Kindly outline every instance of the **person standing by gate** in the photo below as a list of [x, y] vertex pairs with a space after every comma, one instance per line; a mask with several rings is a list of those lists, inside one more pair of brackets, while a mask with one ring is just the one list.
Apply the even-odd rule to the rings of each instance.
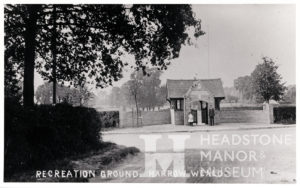
[[213, 126], [214, 125], [214, 121], [215, 111], [213, 107], [212, 106], [211, 104], [209, 110], [209, 111], [210, 125]]

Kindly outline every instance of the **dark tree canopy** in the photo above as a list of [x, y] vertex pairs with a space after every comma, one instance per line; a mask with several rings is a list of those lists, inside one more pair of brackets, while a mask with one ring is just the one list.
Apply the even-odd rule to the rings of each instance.
[[252, 85], [255, 92], [258, 97], [262, 97], [264, 101], [268, 102], [272, 99], [278, 101], [283, 98], [282, 97], [286, 89], [286, 88], [283, 83], [280, 82], [282, 78], [277, 72], [278, 67], [272, 59], [266, 57], [262, 57], [263, 62], [257, 65], [255, 69], [252, 73], [251, 75], [252, 79]]
[[[18, 70], [24, 70], [24, 92], [30, 93], [27, 88], [33, 89], [33, 69], [40, 73], [45, 80], [61, 82], [68, 82], [75, 85], [83, 85], [87, 83], [93, 83], [100, 87], [106, 87], [122, 77], [122, 68], [128, 64], [121, 57], [125, 54], [132, 54], [135, 58], [136, 68], [145, 71], [150, 64], [159, 69], [166, 69], [172, 59], [178, 58], [182, 44], [189, 44], [190, 38], [187, 29], [194, 29], [194, 38], [204, 34], [201, 30], [200, 20], [195, 19], [190, 5], [135, 5], [131, 6], [123, 5], [95, 5], [91, 4], [83, 5], [60, 5], [5, 5], [5, 55], [8, 62], [12, 63], [11, 57], [17, 60]], [[53, 67], [54, 56], [56, 61]]]

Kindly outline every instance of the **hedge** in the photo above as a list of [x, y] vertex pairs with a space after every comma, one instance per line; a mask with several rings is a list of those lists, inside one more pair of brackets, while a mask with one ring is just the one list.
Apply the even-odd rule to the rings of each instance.
[[99, 112], [99, 115], [102, 123], [102, 127], [105, 128], [114, 128], [119, 127], [119, 112], [117, 111], [101, 111], [103, 112]]
[[95, 109], [82, 107], [74, 107], [67, 105], [58, 105], [54, 106], [48, 105], [42, 105], [29, 108], [25, 108], [17, 104], [5, 104], [5, 172], [5, 176], [8, 176], [19, 170], [32, 168], [33, 169], [37, 169], [43, 167], [44, 163], [48, 161], [62, 158], [91, 150], [96, 149], [100, 146], [101, 137], [100, 133], [101, 123], [98, 113]]
[[274, 107], [274, 112], [273, 110], [274, 116], [274, 123], [278, 123], [295, 124], [296, 122], [296, 107], [294, 106], [277, 106], [279, 107]]

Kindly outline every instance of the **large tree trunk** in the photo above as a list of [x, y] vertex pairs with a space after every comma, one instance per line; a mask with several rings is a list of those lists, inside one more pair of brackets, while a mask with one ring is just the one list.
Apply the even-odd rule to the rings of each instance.
[[28, 20], [27, 18], [26, 23], [26, 30], [24, 35], [25, 43], [25, 50], [24, 69], [23, 96], [24, 106], [33, 106], [34, 104], [34, 78], [35, 56], [35, 49], [36, 43], [35, 39], [37, 30], [37, 11], [39, 10], [40, 6], [41, 5], [27, 5], [29, 14]]
[[52, 95], [53, 100], [53, 104], [54, 106], [57, 102], [56, 91], [56, 87], [57, 83], [56, 76], [56, 58], [57, 53], [56, 48], [57, 45], [56, 44], [57, 33], [56, 28], [56, 7], [57, 6], [53, 5], [53, 25], [52, 42], [52, 47], [51, 45], [52, 51], [53, 60], [52, 67], [52, 73], [53, 81], [52, 79], [53, 85], [53, 97]]

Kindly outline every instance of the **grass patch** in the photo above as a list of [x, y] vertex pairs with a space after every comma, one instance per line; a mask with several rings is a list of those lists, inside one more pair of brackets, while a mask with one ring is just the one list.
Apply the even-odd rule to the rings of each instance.
[[6, 182], [88, 182], [88, 178], [54, 178], [46, 177], [48, 178], [36, 178], [36, 170], [60, 170], [58, 171], [64, 170], [68, 171], [69, 170], [93, 170], [98, 174], [100, 170], [111, 168], [115, 166], [129, 155], [135, 155], [140, 151], [134, 147], [130, 147], [120, 146], [113, 143], [108, 142], [104, 142], [98, 149], [94, 150], [84, 153], [67, 157], [63, 159], [50, 162], [44, 165], [43, 169], [30, 170], [17, 173], [12, 176], [8, 179], [5, 179]]

